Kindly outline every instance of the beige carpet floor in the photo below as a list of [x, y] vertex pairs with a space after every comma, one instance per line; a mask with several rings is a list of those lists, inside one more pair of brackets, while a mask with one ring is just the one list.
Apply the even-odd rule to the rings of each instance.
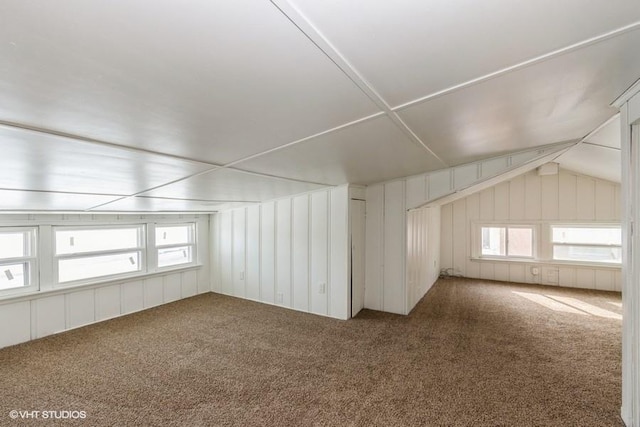
[[86, 410], [86, 419], [59, 425], [284, 426], [620, 426], [621, 348], [620, 294], [456, 279], [439, 281], [408, 317], [365, 310], [353, 320], [344, 322], [214, 294], [203, 295], [59, 335], [0, 350], [0, 425], [51, 425], [50, 420], [10, 420], [9, 410]]

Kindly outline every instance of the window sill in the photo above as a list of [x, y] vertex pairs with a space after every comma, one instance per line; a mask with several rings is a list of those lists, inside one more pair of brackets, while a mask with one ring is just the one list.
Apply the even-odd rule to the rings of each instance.
[[621, 264], [601, 263], [594, 262], [594, 263], [575, 261], [553, 260], [542, 260], [519, 258], [505, 258], [471, 257], [470, 260], [474, 262], [491, 262], [504, 263], [548, 265], [567, 266], [586, 268], [609, 269], [616, 269], [618, 270], [622, 268]]
[[173, 269], [165, 269], [160, 271], [149, 273], [144, 273], [132, 276], [122, 277], [82, 284], [63, 286], [42, 290], [37, 290], [21, 293], [15, 293], [8, 295], [0, 296], [0, 305], [4, 304], [31, 300], [33, 299], [69, 293], [74, 291], [94, 289], [116, 284], [120, 284], [131, 281], [141, 280], [168, 275], [168, 274], [179, 273], [186, 271], [202, 269], [202, 264], [197, 264]]

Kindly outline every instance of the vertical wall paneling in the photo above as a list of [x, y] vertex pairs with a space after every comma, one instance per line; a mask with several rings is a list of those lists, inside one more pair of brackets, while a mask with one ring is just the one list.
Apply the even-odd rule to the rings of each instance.
[[293, 308], [302, 311], [309, 311], [309, 223], [309, 197], [307, 194], [293, 198], [293, 220], [292, 251], [293, 261], [292, 265], [293, 271]]
[[220, 223], [219, 236], [219, 248], [220, 252], [219, 257], [219, 263], [217, 268], [220, 272], [221, 281], [220, 288], [221, 293], [229, 295], [233, 295], [233, 277], [232, 256], [233, 246], [232, 211], [225, 211], [218, 214]]
[[[442, 206], [440, 257], [442, 268], [451, 269], [466, 277], [606, 290], [615, 290], [621, 287], [621, 274], [618, 268], [607, 266], [569, 265], [552, 261], [550, 250], [550, 225], [555, 223], [580, 224], [593, 221], [619, 222], [615, 208], [616, 193], [619, 193], [619, 185], [561, 169], [557, 175], [538, 176], [537, 171], [531, 171], [503, 183]], [[495, 261], [474, 259], [472, 231], [474, 223], [484, 221], [497, 224], [517, 224], [530, 223], [537, 227], [538, 262], [525, 264], [514, 261]], [[539, 274], [533, 274], [533, 267], [538, 268]]]
[[407, 196], [407, 208], [413, 208], [418, 206], [422, 204], [426, 199], [426, 180], [424, 175], [409, 178], [406, 180]]
[[366, 247], [365, 260], [365, 308], [376, 310], [383, 310], [383, 260], [384, 236], [383, 232], [384, 210], [384, 185], [373, 185], [366, 188], [366, 230], [365, 243]]
[[164, 302], [166, 303], [175, 301], [181, 298], [181, 274], [171, 274], [163, 277], [164, 291]]
[[457, 189], [465, 188], [475, 182], [478, 178], [478, 164], [471, 164], [458, 167], [454, 168], [454, 187]]
[[541, 183], [541, 218], [545, 220], [559, 219], [559, 199], [558, 190], [559, 192], [558, 180], [559, 174], [553, 175], [545, 175], [540, 177]]
[[509, 210], [510, 218], [514, 220], [520, 220], [525, 219], [525, 179], [523, 174], [509, 181]]
[[3, 332], [0, 336], [0, 348], [25, 342], [31, 340], [31, 304], [28, 300], [20, 302], [0, 305], [0, 325], [11, 325], [11, 327], [3, 327]]
[[233, 234], [233, 242], [232, 263], [233, 267], [232, 271], [233, 277], [233, 295], [240, 297], [245, 297], [246, 293], [245, 286], [245, 272], [246, 254], [245, 250], [246, 242], [246, 209], [237, 209], [232, 212]]
[[146, 308], [154, 307], [160, 305], [164, 303], [164, 285], [162, 277], [155, 277], [144, 280], [144, 288], [143, 292], [144, 306]]
[[442, 265], [448, 268], [453, 268], [454, 264], [453, 249], [455, 229], [453, 225], [453, 203], [445, 205], [441, 208], [441, 219], [443, 232], [442, 236], [443, 236], [441, 243], [441, 259]]
[[291, 307], [291, 283], [292, 278], [291, 263], [291, 219], [291, 212], [292, 204], [291, 199], [284, 199], [276, 201], [276, 298], [276, 304], [283, 305]]
[[96, 289], [95, 304], [95, 320], [100, 321], [116, 317], [121, 314], [121, 297], [120, 293], [121, 287], [120, 285], [112, 285], [99, 288]]
[[479, 193], [480, 199], [480, 219], [486, 221], [490, 221], [494, 219], [494, 187], [483, 190]]
[[584, 176], [577, 176], [577, 183], [576, 206], [576, 218], [579, 220], [595, 220], [595, 180]]
[[198, 221], [197, 226], [197, 241], [199, 242], [197, 254], [198, 263], [202, 266], [197, 270], [196, 285], [196, 293], [200, 294], [210, 292], [212, 289], [211, 281], [212, 277], [210, 268], [211, 250], [212, 242], [218, 239], [209, 239], [211, 232], [210, 215], [205, 218], [207, 219]]
[[596, 220], [603, 220], [603, 221], [616, 219], [615, 210], [615, 193], [616, 187], [614, 184], [605, 181], [597, 180], [595, 187], [595, 214]]
[[559, 176], [559, 219], [564, 220], [573, 220], [577, 218], [576, 212], [577, 210], [577, 176], [569, 173], [561, 173]]
[[506, 220], [510, 218], [509, 211], [509, 181], [498, 184], [494, 188], [494, 220]]
[[535, 172], [531, 172], [525, 175], [525, 219], [530, 220], [537, 220], [541, 218], [541, 189], [540, 176]]
[[95, 322], [95, 289], [90, 289], [70, 293], [66, 295], [65, 303], [66, 307], [66, 329], [70, 329], [86, 325]]
[[349, 209], [348, 186], [336, 187], [330, 191], [330, 265], [330, 274], [328, 290], [329, 304], [329, 316], [342, 319], [348, 319], [351, 305], [350, 296], [349, 265], [349, 232], [348, 221]]
[[247, 208], [247, 222], [246, 245], [246, 272], [245, 276], [246, 282], [246, 298], [254, 300], [260, 300], [260, 223], [260, 205], [254, 205]]
[[144, 291], [142, 281], [135, 281], [133, 282], [124, 283], [121, 287], [121, 295], [122, 299], [121, 303], [122, 309], [122, 314], [126, 314], [142, 310], [144, 307]]
[[467, 242], [468, 238], [466, 231], [467, 226], [466, 203], [466, 199], [461, 199], [452, 203], [453, 210], [452, 215], [452, 223], [454, 234], [452, 245], [453, 253], [453, 263], [451, 264], [455, 273], [464, 275], [466, 269], [466, 265], [468, 246]]
[[211, 249], [210, 256], [210, 261], [211, 291], [221, 293], [221, 275], [220, 268], [221, 264], [220, 257], [220, 245], [221, 237], [220, 222], [221, 214], [215, 214], [210, 216], [210, 238], [209, 240]]
[[35, 334], [34, 338], [38, 338], [64, 331], [66, 327], [65, 316], [65, 295], [56, 295], [35, 300], [32, 304], [35, 309]]
[[384, 221], [384, 270], [383, 274], [384, 286], [384, 311], [404, 314], [406, 309], [405, 302], [405, 277], [406, 261], [403, 255], [405, 250], [406, 228], [405, 222], [406, 214], [404, 203], [405, 196], [404, 191], [404, 181], [398, 181], [385, 184]]
[[269, 202], [260, 205], [261, 215], [260, 222], [261, 220], [260, 233], [261, 237], [260, 246], [260, 292], [262, 301], [270, 303], [275, 303], [275, 274], [276, 256], [275, 227], [275, 202]]
[[312, 313], [326, 315], [328, 306], [327, 301], [328, 263], [328, 192], [316, 192], [311, 195], [311, 242], [310, 246], [311, 256], [311, 273], [310, 277], [311, 299], [311, 306], [310, 310]]
[[181, 273], [181, 298], [187, 298], [193, 296], [197, 294], [197, 275], [195, 270], [190, 270]]

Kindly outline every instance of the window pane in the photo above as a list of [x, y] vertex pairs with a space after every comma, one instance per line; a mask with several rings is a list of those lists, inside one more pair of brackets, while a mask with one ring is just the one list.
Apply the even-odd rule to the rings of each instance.
[[621, 229], [618, 227], [553, 227], [553, 242], [558, 243], [598, 244], [607, 245], [621, 245]]
[[7, 232], [3, 233], [0, 233], [0, 258], [16, 258], [20, 257], [27, 256], [25, 245], [25, 232]]
[[159, 246], [192, 243], [192, 235], [193, 225], [189, 224], [188, 225], [156, 227], [156, 245]]
[[482, 227], [482, 255], [502, 256], [506, 255], [506, 229], [503, 227]]
[[159, 249], [158, 252], [158, 267], [164, 267], [188, 263], [192, 262], [192, 249], [189, 245], [184, 247], [178, 247]]
[[128, 253], [93, 256], [71, 259], [59, 260], [59, 283], [119, 274], [138, 271], [141, 269], [140, 264], [140, 252], [128, 252]]
[[28, 285], [28, 263], [21, 263], [17, 264], [0, 266], [0, 290], [22, 287]]
[[553, 250], [553, 258], [559, 260], [566, 260], [581, 261], [596, 262], [621, 263], [621, 248], [619, 247], [578, 246], [564, 245], [554, 245]]
[[113, 229], [105, 228], [103, 229], [77, 230], [56, 230], [56, 254], [60, 255], [101, 251], [136, 248], [139, 247], [139, 237], [138, 228]]
[[508, 228], [508, 256], [527, 257], [533, 257], [533, 230], [529, 228]]

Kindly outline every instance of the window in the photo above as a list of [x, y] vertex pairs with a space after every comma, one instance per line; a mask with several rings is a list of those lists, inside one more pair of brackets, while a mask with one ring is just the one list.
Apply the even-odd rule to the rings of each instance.
[[481, 226], [481, 256], [486, 257], [520, 257], [530, 258], [534, 255], [533, 251], [534, 245], [533, 238], [534, 234], [533, 227], [529, 226]]
[[30, 287], [37, 286], [36, 261], [36, 251], [35, 244], [36, 232], [34, 228], [0, 228], [0, 291], [24, 289]]
[[54, 238], [55, 258], [54, 267], [56, 271], [57, 283], [68, 283], [103, 277], [120, 276], [143, 271], [144, 259], [144, 225], [135, 225], [133, 226], [73, 228], [54, 228]]
[[560, 260], [590, 262], [617, 263], [621, 263], [621, 228], [618, 226], [552, 226], [553, 260]]
[[189, 224], [169, 225], [158, 225], [155, 229], [155, 238], [157, 254], [157, 262], [158, 268], [162, 268], [179, 265], [195, 263], [196, 255], [195, 223], [187, 223]]

